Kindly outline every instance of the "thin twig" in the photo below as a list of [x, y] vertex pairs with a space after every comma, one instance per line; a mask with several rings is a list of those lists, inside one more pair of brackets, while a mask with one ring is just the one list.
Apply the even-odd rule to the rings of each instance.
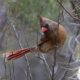
[[65, 9], [65, 8], [61, 3], [59, 0], [57, 0], [64, 10], [74, 19], [80, 22], [80, 19], [79, 19], [75, 17]]
[[6, 67], [5, 56], [4, 58], [4, 62], [5, 72], [5, 76], [6, 80], [7, 80], [7, 76]]
[[9, 68], [10, 80], [12, 80], [11, 75], [11, 69], [10, 64], [8, 64]]
[[[62, 67], [61, 68], [56, 74], [54, 78], [54, 80], [55, 80], [58, 75], [62, 69]], [[68, 60], [66, 60], [64, 65], [62, 66], [65, 66], [65, 65], [67, 61]]]
[[28, 79], [27, 76], [28, 78], [27, 74], [28, 74], [26, 70], [24, 69], [23, 69], [25, 73], [26, 77], [26, 80], [28, 80]]
[[12, 62], [13, 74], [14, 80], [15, 80], [15, 76], [14, 67], [13, 59]]
[[42, 55], [42, 59], [46, 68], [47, 72], [49, 76], [49, 79], [52, 80], [50, 78], [52, 74], [52, 73], [46, 60], [43, 54]]
[[37, 52], [38, 50], [37, 54], [38, 52], [38, 56], [40, 56], [39, 51], [38, 41], [38, 37], [39, 29], [39, 25], [37, 28], [37, 42], [36, 40], [37, 44], [37, 50], [38, 48]]
[[[32, 80], [32, 77], [30, 69], [29, 62], [27, 56], [26, 55], [24, 56], [26, 61], [27, 65], [28, 72], [30, 76], [30, 80]], [[12, 25], [14, 31], [16, 35], [16, 38], [18, 42], [21, 49], [23, 49], [23, 48], [20, 41], [18, 37], [18, 34], [16, 30], [14, 25]]]
[[71, 4], [72, 4], [75, 11], [75, 15], [76, 13], [79, 19], [80, 18], [79, 14], [72, 0], [70, 0]]

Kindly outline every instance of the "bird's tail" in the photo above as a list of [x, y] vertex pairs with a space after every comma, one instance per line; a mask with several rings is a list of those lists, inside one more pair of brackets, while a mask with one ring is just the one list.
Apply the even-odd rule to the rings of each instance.
[[25, 55], [26, 54], [30, 53], [31, 51], [35, 51], [36, 47], [31, 47], [29, 48], [23, 49], [14, 51], [8, 52], [3, 54], [4, 57], [6, 57], [5, 60], [7, 61], [11, 60], [15, 60]]

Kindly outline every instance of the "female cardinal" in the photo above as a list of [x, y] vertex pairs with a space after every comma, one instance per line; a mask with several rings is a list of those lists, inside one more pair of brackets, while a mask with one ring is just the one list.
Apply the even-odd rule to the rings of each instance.
[[[26, 54], [30, 53], [31, 52], [37, 52], [39, 49], [39, 52], [46, 54], [50, 54], [51, 56], [51, 58], [53, 61], [51, 53], [52, 54], [54, 52], [56, 41], [57, 27], [58, 23], [51, 20], [43, 17], [40, 15], [39, 16], [40, 20], [40, 24], [42, 32], [43, 32], [43, 36], [42, 37], [38, 43], [38, 45], [36, 46], [31, 47], [19, 50], [8, 52], [3, 54], [6, 58], [7, 62], [9, 60], [14, 60], [19, 58], [25, 55]], [[56, 49], [58, 50], [59, 49], [62, 47], [65, 41], [67, 36], [65, 28], [63, 26], [59, 25], [58, 38], [58, 44], [59, 44]]]

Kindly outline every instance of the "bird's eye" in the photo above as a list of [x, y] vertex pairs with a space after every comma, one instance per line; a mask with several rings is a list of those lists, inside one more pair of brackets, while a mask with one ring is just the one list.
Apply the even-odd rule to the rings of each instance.
[[45, 27], [48, 27], [50, 25], [46, 24]]
[[47, 28], [50, 26], [47, 24], [44, 26]]

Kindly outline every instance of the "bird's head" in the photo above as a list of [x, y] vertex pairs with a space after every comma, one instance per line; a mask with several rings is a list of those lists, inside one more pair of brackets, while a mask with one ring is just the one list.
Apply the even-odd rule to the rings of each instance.
[[40, 15], [39, 16], [40, 20], [40, 24], [42, 32], [48, 34], [50, 34], [51, 33], [49, 25], [49, 23], [48, 19], [43, 17]]

